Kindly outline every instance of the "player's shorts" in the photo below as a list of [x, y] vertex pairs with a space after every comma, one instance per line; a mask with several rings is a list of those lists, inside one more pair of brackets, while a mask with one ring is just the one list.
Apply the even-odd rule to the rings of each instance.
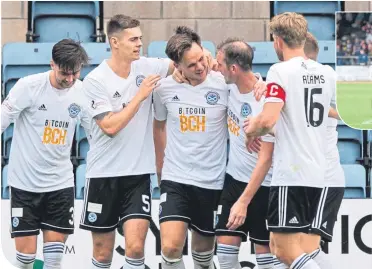
[[11, 238], [25, 236], [38, 235], [40, 230], [48, 230], [58, 232], [64, 234], [74, 234], [74, 187], [67, 188], [50, 192], [38, 193], [30, 192], [12, 187], [10, 189], [11, 219]]
[[204, 236], [215, 236], [215, 228], [217, 207], [221, 192], [221, 190], [215, 190], [202, 188], [191, 185], [183, 184], [167, 180], [162, 180], [160, 188], [161, 192], [159, 211], [159, 221], [160, 223], [168, 221], [182, 221], [188, 223], [190, 228]]
[[237, 236], [241, 237], [243, 241], [247, 240], [248, 233], [251, 242], [262, 245], [269, 245], [270, 234], [266, 226], [266, 220], [269, 197], [270, 187], [261, 186], [250, 203], [247, 209], [247, 216], [243, 225], [234, 230], [230, 230], [226, 227], [230, 215], [230, 211], [232, 207], [244, 191], [247, 185], [247, 183], [235, 180], [231, 175], [227, 174], [226, 175], [224, 186], [220, 200], [217, 213], [218, 213], [218, 222], [216, 228], [216, 236]]
[[301, 232], [308, 233], [311, 225], [316, 216], [317, 210], [323, 188], [296, 186], [271, 186], [270, 190], [269, 199], [268, 215], [267, 218], [269, 231], [273, 232], [296, 233]]
[[334, 226], [337, 219], [338, 212], [344, 195], [344, 187], [327, 187], [323, 189], [321, 195], [320, 202], [317, 209], [316, 216], [312, 224], [310, 229], [310, 233], [312, 233], [320, 235], [324, 241], [328, 242], [332, 242], [333, 232]]
[[84, 206], [80, 222], [80, 228], [98, 233], [106, 233], [112, 231], [121, 226], [126, 221], [130, 219], [151, 219], [151, 187], [150, 174], [141, 175], [105, 178], [87, 178], [85, 186]]

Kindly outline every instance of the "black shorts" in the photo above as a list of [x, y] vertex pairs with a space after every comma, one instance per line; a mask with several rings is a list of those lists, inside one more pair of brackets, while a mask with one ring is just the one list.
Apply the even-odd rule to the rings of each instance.
[[221, 192], [221, 190], [215, 190], [202, 188], [191, 185], [183, 184], [167, 180], [162, 180], [160, 188], [161, 194], [159, 208], [159, 222], [172, 221], [176, 220], [189, 223], [191, 229], [205, 236], [215, 236], [215, 228], [217, 207]]
[[12, 187], [10, 188], [11, 220], [11, 238], [34, 235], [38, 235], [40, 230], [49, 230], [65, 234], [74, 234], [74, 188], [72, 187], [50, 192], [40, 193], [30, 192]]
[[218, 222], [216, 228], [216, 235], [238, 236], [242, 237], [243, 242], [247, 240], [248, 233], [251, 242], [262, 245], [269, 245], [270, 234], [266, 226], [266, 220], [270, 188], [270, 187], [261, 186], [250, 203], [247, 209], [247, 216], [244, 224], [235, 230], [230, 230], [226, 227], [230, 215], [230, 211], [232, 207], [244, 191], [247, 185], [247, 183], [235, 180], [231, 175], [227, 174], [226, 175], [224, 186], [218, 208]]
[[100, 233], [104, 233], [112, 231], [121, 226], [126, 220], [133, 219], [151, 219], [151, 199], [150, 174], [129, 176], [106, 178], [91, 178], [86, 180], [84, 200], [84, 206], [80, 222], [80, 228], [94, 232]]
[[323, 189], [321, 195], [320, 202], [317, 209], [316, 216], [312, 224], [310, 229], [310, 233], [321, 235], [323, 241], [332, 242], [333, 232], [334, 226], [337, 219], [338, 212], [344, 195], [344, 187], [327, 187]]
[[299, 232], [308, 233], [311, 225], [316, 216], [319, 201], [323, 189], [321, 188], [298, 186], [272, 186], [270, 189], [268, 213], [268, 227], [270, 232], [278, 232], [295, 233]]

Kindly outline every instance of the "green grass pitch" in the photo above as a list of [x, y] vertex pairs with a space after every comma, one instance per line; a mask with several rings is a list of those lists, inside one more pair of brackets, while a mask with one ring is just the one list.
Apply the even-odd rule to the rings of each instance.
[[372, 82], [337, 82], [337, 94], [336, 96], [337, 108], [340, 116], [345, 123], [351, 127], [358, 129], [372, 129]]

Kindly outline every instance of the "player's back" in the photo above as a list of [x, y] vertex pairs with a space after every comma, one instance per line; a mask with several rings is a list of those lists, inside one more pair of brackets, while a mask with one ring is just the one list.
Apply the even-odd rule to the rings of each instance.
[[328, 68], [312, 60], [306, 60], [301, 57], [296, 57], [287, 61], [276, 64], [270, 68], [267, 79], [268, 86], [268, 90], [266, 102], [274, 102], [285, 101], [280, 117], [276, 125], [276, 143], [274, 152], [275, 156], [274, 161], [274, 171], [272, 185], [277, 186], [300, 186], [323, 187], [324, 183], [326, 145], [326, 136], [327, 120], [330, 104], [334, 97], [335, 79], [333, 75]]

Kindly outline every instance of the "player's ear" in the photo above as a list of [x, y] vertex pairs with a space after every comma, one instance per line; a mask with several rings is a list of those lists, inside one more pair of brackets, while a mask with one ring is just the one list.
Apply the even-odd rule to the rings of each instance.
[[114, 36], [112, 36], [109, 41], [112, 47], [117, 48], [118, 48], [119, 42], [118, 38]]
[[55, 68], [55, 64], [53, 60], [50, 61], [50, 66], [53, 71]]
[[174, 61], [173, 63], [176, 69], [177, 68], [178, 69], [179, 68], [179, 64], [175, 63]]

